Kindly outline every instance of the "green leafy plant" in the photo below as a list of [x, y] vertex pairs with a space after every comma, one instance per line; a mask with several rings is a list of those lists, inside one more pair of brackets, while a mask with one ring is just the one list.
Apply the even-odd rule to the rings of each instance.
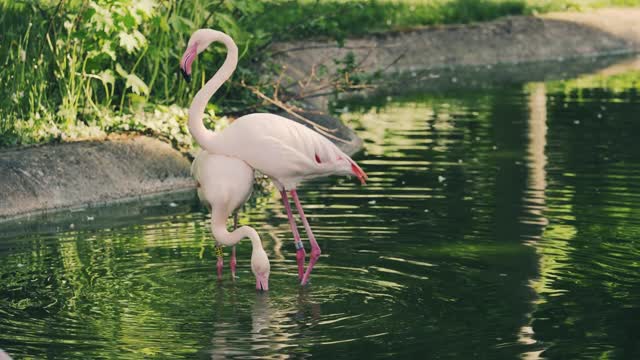
[[[233, 37], [240, 49], [240, 62], [234, 77], [215, 95], [213, 107], [219, 115], [238, 115], [263, 108], [273, 110], [276, 106], [257, 95], [272, 97], [278, 94], [274, 82], [280, 70], [269, 64], [269, 45], [274, 42], [315, 37], [334, 39], [340, 43], [347, 37], [433, 24], [481, 21], [503, 16], [574, 8], [575, 1], [521, 0], [350, 0], [267, 0], [40, 0], [26, 1], [0, 0], [0, 146], [67, 140], [117, 131], [154, 132], [163, 129], [143, 126], [155, 123], [148, 116], [176, 115], [176, 121], [186, 121], [171, 106], [187, 107], [195, 92], [224, 60], [224, 48], [216, 46], [201, 55], [195, 64], [194, 83], [190, 86], [179, 80], [178, 64], [189, 35], [197, 28], [206, 27], [221, 29]], [[338, 80], [331, 82], [340, 91], [366, 86], [373, 75], [357, 71], [357, 59], [350, 57], [338, 60]], [[615, 5], [639, 5], [640, 0], [584, 0], [580, 8]], [[113, 118], [127, 119], [136, 118], [146, 119], [133, 126], [114, 126]]]

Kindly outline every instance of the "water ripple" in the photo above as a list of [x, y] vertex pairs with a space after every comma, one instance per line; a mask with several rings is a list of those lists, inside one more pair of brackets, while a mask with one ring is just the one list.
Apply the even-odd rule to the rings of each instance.
[[366, 151], [355, 158], [370, 176], [368, 187], [359, 187], [352, 179], [336, 178], [309, 182], [299, 191], [322, 252], [308, 288], [298, 287], [294, 242], [278, 197], [259, 198], [241, 214], [241, 224], [252, 224], [261, 235], [272, 266], [269, 294], [256, 293], [250, 267], [250, 243], [238, 244], [238, 279], [231, 281], [227, 259], [223, 281], [216, 281], [216, 260], [207, 215], [190, 194], [101, 209], [90, 209], [2, 226], [0, 233], [0, 346], [20, 358], [262, 358], [309, 357], [489, 358], [493, 359], [542, 356], [551, 358], [614, 357], [632, 346], [639, 300], [640, 167], [635, 117], [640, 100], [635, 90], [583, 89], [570, 81], [406, 96], [351, 103], [352, 112], [341, 115], [363, 136]]

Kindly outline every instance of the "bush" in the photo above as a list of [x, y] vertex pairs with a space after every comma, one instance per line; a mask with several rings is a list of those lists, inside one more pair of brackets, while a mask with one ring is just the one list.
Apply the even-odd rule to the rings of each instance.
[[[151, 123], [147, 114], [170, 113], [170, 105], [187, 107], [198, 86], [224, 61], [224, 48], [216, 47], [201, 56], [194, 69], [194, 86], [190, 87], [179, 78], [178, 65], [189, 35], [197, 28], [206, 27], [221, 29], [234, 37], [241, 54], [238, 71], [213, 100], [226, 105], [222, 108], [211, 105], [210, 113], [237, 114], [267, 106], [240, 83], [247, 84], [268, 95], [274, 91], [270, 83], [274, 71], [268, 62], [267, 46], [274, 41], [319, 37], [331, 38], [341, 42], [346, 36], [358, 36], [374, 32], [425, 25], [489, 20], [500, 16], [572, 8], [577, 1], [521, 0], [327, 0], [207, 0], [35, 0], [28, 2], [0, 1], [0, 146], [64, 140], [116, 131], [132, 131], [115, 125], [113, 118], [145, 118], [134, 130], [153, 133], [157, 130], [139, 126]], [[578, 3], [596, 6], [609, 5], [637, 5], [640, 0], [586, 0]], [[184, 119], [178, 117], [181, 131], [185, 134]]]

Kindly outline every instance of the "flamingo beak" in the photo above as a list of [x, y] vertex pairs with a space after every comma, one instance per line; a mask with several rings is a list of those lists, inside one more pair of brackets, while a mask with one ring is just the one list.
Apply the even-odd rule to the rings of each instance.
[[190, 83], [191, 77], [191, 70], [193, 62], [197, 56], [197, 43], [196, 43], [189, 47], [188, 47], [184, 54], [180, 63], [180, 69], [183, 76], [186, 81]]
[[190, 83], [191, 79], [191, 77], [185, 70], [181, 68], [181, 72], [183, 77], [187, 83]]
[[268, 291], [269, 290], [268, 281], [268, 274], [266, 275], [262, 274], [260, 275], [256, 275], [256, 290], [264, 291]]
[[352, 162], [351, 166], [352, 172], [360, 181], [362, 185], [366, 185], [366, 181], [368, 178], [367, 174], [356, 164]]
[[366, 179], [364, 177], [360, 176], [358, 177], [361, 183], [361, 185], [366, 185]]

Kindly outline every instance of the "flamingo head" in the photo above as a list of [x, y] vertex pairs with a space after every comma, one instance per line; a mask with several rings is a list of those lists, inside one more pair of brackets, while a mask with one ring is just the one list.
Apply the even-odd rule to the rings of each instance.
[[210, 44], [215, 40], [216, 31], [208, 29], [199, 29], [192, 34], [188, 42], [187, 48], [181, 60], [180, 65], [181, 72], [187, 82], [189, 82], [191, 78], [192, 63], [200, 53], [207, 49]]
[[270, 286], [268, 286], [270, 271], [270, 263], [266, 253], [263, 248], [254, 248], [252, 253], [251, 262], [251, 268], [256, 278], [256, 289], [263, 291], [268, 291]]

